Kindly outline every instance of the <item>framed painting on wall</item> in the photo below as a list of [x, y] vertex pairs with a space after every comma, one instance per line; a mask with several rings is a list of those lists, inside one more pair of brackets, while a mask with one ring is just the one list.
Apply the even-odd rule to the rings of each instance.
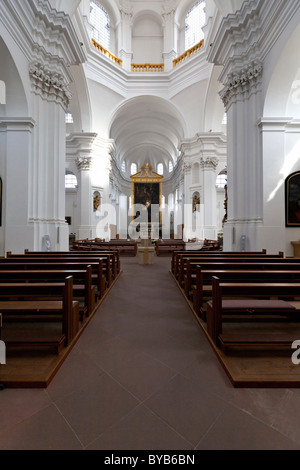
[[285, 209], [286, 227], [300, 227], [300, 172], [296, 172], [287, 177], [285, 184]]

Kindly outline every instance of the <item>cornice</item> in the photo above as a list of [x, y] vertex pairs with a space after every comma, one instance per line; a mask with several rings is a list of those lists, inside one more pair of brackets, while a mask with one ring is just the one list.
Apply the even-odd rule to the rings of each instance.
[[156, 95], [170, 99], [185, 89], [200, 81], [209, 80], [214, 66], [206, 61], [206, 52], [201, 52], [187, 60], [186, 62], [174, 68], [168, 72], [139, 72], [128, 72], [98, 52], [92, 50], [88, 52], [88, 60], [84, 65], [85, 72], [87, 77], [92, 80], [98, 82], [111, 89], [125, 98], [133, 97], [141, 94]]
[[282, 32], [300, 7], [300, 2], [293, 0], [286, 0], [282, 1], [274, 0], [245, 0], [241, 9], [234, 14], [229, 15], [223, 19], [212, 44], [210, 52], [208, 56], [208, 61], [217, 65], [223, 65], [223, 70], [220, 77], [220, 80], [225, 86], [228, 74], [240, 73], [250, 63], [258, 62], [263, 64], [265, 58]]
[[227, 139], [225, 134], [219, 133], [210, 132], [208, 133], [197, 133], [194, 137], [190, 139], [186, 139], [182, 140], [179, 148], [182, 153], [186, 154], [187, 151], [196, 152], [204, 150], [219, 149], [224, 149], [224, 152], [226, 152], [227, 146]]
[[22, 131], [29, 132], [35, 127], [36, 123], [34, 119], [26, 117], [2, 117], [4, 118], [0, 118], [0, 131], [1, 133], [1, 129], [5, 129], [5, 132], [10, 131], [14, 132], [18, 132]]
[[76, 65], [84, 62], [86, 58], [69, 16], [62, 12], [58, 12], [50, 6], [48, 0], [1, 0], [0, 5], [0, 17], [3, 24], [12, 36], [30, 63], [33, 53], [49, 63], [57, 63], [66, 67], [70, 65]]
[[92, 152], [94, 142], [97, 137], [97, 133], [80, 133], [78, 134], [73, 134], [67, 135], [66, 140], [66, 157], [67, 161], [75, 161], [78, 169], [84, 165], [78, 158], [82, 158], [86, 157], [89, 158]]

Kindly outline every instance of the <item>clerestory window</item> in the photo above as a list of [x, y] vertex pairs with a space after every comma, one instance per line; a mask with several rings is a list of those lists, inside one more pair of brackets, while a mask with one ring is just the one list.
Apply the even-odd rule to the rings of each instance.
[[204, 38], [204, 34], [202, 29], [206, 22], [205, 5], [205, 1], [200, 1], [193, 6], [189, 11], [186, 16], [185, 23], [185, 49], [187, 50], [191, 48], [200, 42]]
[[90, 1], [90, 22], [93, 27], [92, 36], [93, 39], [106, 49], [110, 50], [110, 19], [108, 14], [102, 6], [96, 1]]
[[157, 173], [162, 176], [164, 172], [163, 164], [161, 163], [160, 162], [157, 166]]
[[137, 172], [137, 165], [136, 163], [132, 163], [131, 166], [131, 175], [135, 175]]

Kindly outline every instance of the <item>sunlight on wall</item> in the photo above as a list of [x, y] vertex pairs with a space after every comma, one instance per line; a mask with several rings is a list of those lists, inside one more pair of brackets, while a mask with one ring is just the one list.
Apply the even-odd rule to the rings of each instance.
[[268, 198], [267, 202], [270, 202], [275, 196], [278, 191], [284, 184], [286, 179], [293, 171], [293, 169], [295, 165], [299, 160], [300, 156], [300, 141], [297, 143], [286, 157], [283, 165], [280, 171], [280, 175], [282, 175], [277, 185], [273, 191], [270, 194]]

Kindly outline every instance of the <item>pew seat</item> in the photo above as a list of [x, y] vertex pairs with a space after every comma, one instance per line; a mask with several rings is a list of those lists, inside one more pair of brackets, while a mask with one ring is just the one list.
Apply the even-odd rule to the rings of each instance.
[[222, 300], [222, 309], [223, 315], [230, 314], [248, 313], [252, 314], [257, 313], [294, 313], [297, 311], [296, 306], [288, 302], [283, 300], [271, 299], [231, 299], [227, 300]]
[[300, 283], [294, 282], [278, 283], [274, 282], [260, 283], [224, 283], [214, 276], [212, 280], [212, 299], [207, 302], [207, 332], [214, 344], [228, 354], [228, 349], [239, 346], [247, 348], [251, 347], [264, 346], [274, 347], [278, 345], [280, 340], [282, 344], [288, 344], [287, 339], [288, 337], [290, 348], [300, 330], [300, 302], [299, 297]]
[[52, 350], [58, 355], [64, 348], [66, 337], [61, 331], [52, 330], [50, 328], [46, 330], [41, 329], [39, 324], [36, 328], [32, 325], [27, 329], [25, 324], [18, 324], [18, 326], [6, 324], [3, 329], [1, 337], [5, 344], [8, 350], [22, 349], [23, 350]]
[[[57, 340], [57, 352], [60, 351], [62, 338], [64, 337], [63, 346], [69, 346], [76, 337], [79, 331], [79, 302], [73, 299], [73, 276], [68, 276], [63, 282], [51, 283], [42, 282], [40, 283], [15, 282], [5, 283], [0, 283], [0, 310], [3, 320], [1, 332], [5, 335], [8, 325], [12, 331], [20, 333], [20, 324], [27, 323], [27, 334], [23, 336], [23, 340], [18, 341], [19, 346], [27, 347], [35, 345], [37, 347], [41, 342], [43, 336], [33, 335], [39, 340], [34, 342], [31, 338], [29, 342], [30, 333], [39, 325], [38, 329], [45, 338], [45, 332], [51, 333], [55, 327], [59, 332], [59, 336]], [[45, 346], [49, 343], [47, 339]]]
[[258, 331], [256, 332], [239, 332], [224, 332], [219, 335], [219, 342], [221, 350], [226, 354], [234, 348], [243, 348], [241, 349], [249, 348], [253, 349], [254, 348], [282, 348], [290, 350], [292, 344], [295, 340], [295, 336], [292, 332], [288, 333], [276, 332], [269, 331], [263, 333]]

